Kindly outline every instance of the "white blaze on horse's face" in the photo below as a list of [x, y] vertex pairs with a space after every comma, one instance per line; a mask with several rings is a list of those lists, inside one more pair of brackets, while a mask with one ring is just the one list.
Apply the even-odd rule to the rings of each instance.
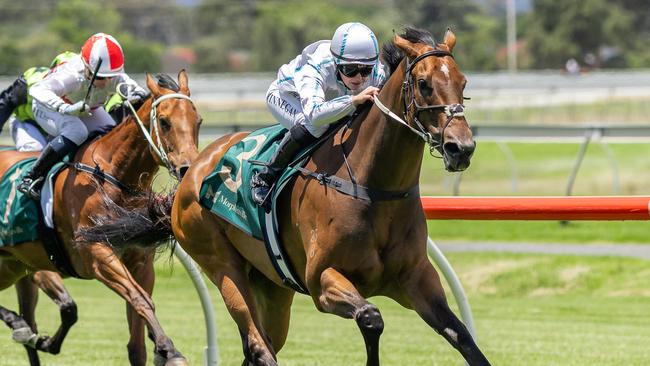
[[445, 62], [442, 62], [441, 70], [445, 76], [448, 81], [449, 81], [450, 77], [450, 72], [449, 68]]

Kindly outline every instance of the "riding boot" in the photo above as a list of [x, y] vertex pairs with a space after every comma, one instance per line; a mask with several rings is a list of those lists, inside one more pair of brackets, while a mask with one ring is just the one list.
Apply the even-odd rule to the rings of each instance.
[[296, 153], [305, 147], [317, 140], [303, 125], [294, 125], [284, 136], [269, 163], [261, 170], [256, 173], [251, 179], [252, 198], [255, 203], [268, 209], [267, 205], [269, 193], [273, 185], [280, 175], [286, 168]]
[[23, 178], [17, 189], [26, 195], [36, 200], [40, 199], [40, 192], [47, 174], [53, 166], [69, 153], [75, 151], [78, 147], [74, 142], [60, 134], [46, 145], [41, 154], [28, 173]]
[[27, 84], [24, 77], [20, 76], [7, 88], [0, 92], [0, 131], [4, 124], [11, 115], [17, 106], [27, 103]]

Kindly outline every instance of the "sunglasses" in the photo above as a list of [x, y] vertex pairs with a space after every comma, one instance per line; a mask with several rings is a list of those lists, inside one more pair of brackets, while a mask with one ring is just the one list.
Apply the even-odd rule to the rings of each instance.
[[374, 66], [370, 65], [344, 64], [346, 65], [339, 65], [338, 70], [341, 74], [347, 77], [354, 77], [358, 74], [361, 74], [362, 77], [367, 77], [372, 73]]
[[112, 77], [108, 76], [110, 77], [99, 76], [96, 76], [95, 79], [96, 80], [100, 81], [103, 80], [109, 79]]

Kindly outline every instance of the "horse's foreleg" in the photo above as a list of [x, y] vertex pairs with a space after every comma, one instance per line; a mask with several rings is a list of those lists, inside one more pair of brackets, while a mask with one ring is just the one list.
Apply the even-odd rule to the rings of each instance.
[[[29, 326], [34, 334], [38, 333], [35, 320], [35, 310], [38, 300], [38, 288], [32, 281], [28, 275], [16, 282], [15, 287], [17, 295], [19, 308], [19, 313]], [[40, 366], [40, 361], [37, 350], [27, 345], [24, 345], [31, 366]]]
[[93, 262], [87, 264], [87, 268], [92, 268], [96, 278], [125, 299], [138, 315], [144, 319], [153, 337], [155, 345], [155, 357], [154, 362], [155, 366], [164, 365], [187, 365], [185, 358], [174, 346], [172, 341], [164, 332], [154, 312], [154, 305], [150, 295], [137, 283], [121, 260], [113, 253], [111, 249], [101, 244], [83, 246], [80, 250], [89, 251], [84, 253], [84, 257], [90, 256]]
[[58, 273], [49, 271], [38, 271], [31, 276], [32, 281], [52, 299], [59, 309], [61, 320], [61, 324], [53, 337], [40, 337], [43, 339], [37, 343], [37, 349], [43, 351], [53, 354], [59, 354], [63, 342], [70, 329], [77, 321], [77, 307], [63, 283], [62, 279]]
[[[140, 250], [134, 250], [126, 253], [123, 257], [123, 261], [139, 285], [150, 295], [152, 294], [155, 280], [155, 274], [153, 264], [153, 250], [147, 253]], [[145, 325], [144, 321], [131, 306], [127, 304], [126, 312], [130, 335], [130, 338], [127, 347], [131, 365], [135, 366], [146, 365], [147, 356], [144, 335]]]
[[379, 340], [384, 328], [384, 323], [378, 308], [361, 296], [353, 284], [339, 272], [332, 268], [328, 268], [320, 274], [320, 284], [321, 290], [319, 294], [313, 294], [314, 300], [319, 310], [337, 315], [349, 319], [354, 318], [363, 336], [365, 342], [367, 354], [367, 366], [379, 366]]
[[399, 302], [414, 309], [426, 323], [430, 325], [435, 331], [443, 336], [453, 347], [457, 349], [471, 366], [483, 366], [491, 365], [476, 344], [465, 326], [449, 308], [439, 276], [429, 261], [425, 259], [403, 276], [402, 285], [403, 294], [395, 299]]

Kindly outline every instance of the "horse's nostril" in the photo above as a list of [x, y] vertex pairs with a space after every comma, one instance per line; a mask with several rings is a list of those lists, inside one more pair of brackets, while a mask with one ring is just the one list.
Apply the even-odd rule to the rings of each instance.
[[460, 144], [456, 142], [446, 142], [444, 145], [444, 152], [450, 156], [468, 155], [472, 155], [475, 149], [476, 143], [468, 144]]
[[453, 142], [446, 142], [443, 147], [443, 150], [449, 155], [454, 156], [459, 155], [462, 151], [460, 147], [457, 143]]

